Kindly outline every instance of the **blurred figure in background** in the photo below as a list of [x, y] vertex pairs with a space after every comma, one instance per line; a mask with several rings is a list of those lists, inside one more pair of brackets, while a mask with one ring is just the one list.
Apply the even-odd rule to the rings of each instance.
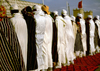
[[92, 55], [93, 55], [93, 54], [95, 51], [94, 42], [94, 38], [95, 28], [95, 24], [92, 19], [92, 16], [90, 15], [89, 14], [86, 20], [86, 28], [87, 40], [87, 55], [90, 55], [88, 54]]
[[65, 21], [66, 22], [65, 27], [65, 38], [64, 36], [65, 40], [65, 49], [67, 61], [67, 64], [65, 65], [70, 65], [70, 63], [74, 64], [74, 61], [72, 61], [76, 58], [74, 54], [74, 45], [75, 39], [74, 35], [73, 28], [71, 20], [71, 19], [67, 14], [67, 12], [64, 8], [61, 13], [61, 14]]
[[94, 20], [95, 26], [95, 34], [94, 39], [94, 43], [96, 50], [97, 54], [98, 53], [100, 49], [99, 48], [99, 44], [98, 46], [99, 42], [99, 27], [100, 29], [99, 24], [100, 24], [99, 20], [99, 16], [97, 16], [99, 15], [95, 16], [93, 20]]
[[80, 55], [82, 51], [83, 53], [83, 46], [81, 37], [82, 31], [81, 22], [80, 24], [81, 14], [78, 14], [76, 18], [76, 23], [78, 28], [77, 29], [76, 39], [75, 40], [74, 51], [77, 57], [81, 56]]
[[64, 31], [65, 23], [66, 23], [62, 17], [60, 16], [58, 16], [58, 11], [54, 11], [55, 20], [55, 24], [57, 28], [57, 47], [58, 57], [58, 61], [55, 67], [56, 68], [61, 68], [63, 63], [64, 65], [66, 63], [65, 58], [65, 48], [64, 35]]

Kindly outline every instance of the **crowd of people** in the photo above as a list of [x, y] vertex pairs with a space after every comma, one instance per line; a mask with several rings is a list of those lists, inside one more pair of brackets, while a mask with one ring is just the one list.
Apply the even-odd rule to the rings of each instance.
[[90, 14], [85, 20], [82, 14], [80, 13], [77, 14], [77, 17], [72, 16], [68, 16], [67, 12], [64, 8], [61, 12], [61, 16], [58, 15], [58, 11], [56, 11], [50, 12], [48, 6], [44, 5], [43, 6], [35, 5], [31, 8], [32, 7], [28, 6], [21, 10], [21, 14], [17, 5], [18, 4], [13, 4], [15, 5], [11, 5], [10, 10], [12, 17], [10, 18], [8, 18], [6, 14], [6, 10], [4, 6], [0, 5], [0, 40], [1, 60], [1, 70], [4, 71], [47, 71], [53, 71], [53, 68], [60, 68], [63, 66], [69, 66], [70, 64], [74, 64], [74, 60], [77, 58], [96, 54], [96, 53], [100, 53], [100, 22], [99, 15], [97, 15], [93, 18]]

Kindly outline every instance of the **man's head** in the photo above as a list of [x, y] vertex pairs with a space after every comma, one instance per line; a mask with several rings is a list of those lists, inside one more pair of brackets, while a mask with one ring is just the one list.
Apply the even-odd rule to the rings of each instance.
[[54, 17], [54, 21], [55, 19], [58, 15], [58, 11], [53, 11]]
[[98, 21], [100, 16], [98, 15], [97, 15], [94, 17], [97, 18]]
[[84, 18], [83, 17], [82, 14], [78, 13], [77, 15], [79, 18], [80, 19]]
[[64, 8], [61, 12], [62, 17], [65, 17], [67, 14], [67, 12]]
[[90, 15], [88, 15], [87, 19], [88, 17], [88, 20], [92, 19], [92, 16]]
[[41, 8], [43, 12], [44, 10], [44, 13], [49, 15], [50, 14], [49, 9], [49, 7], [45, 5], [44, 4]]
[[13, 6], [12, 4], [10, 8], [11, 14], [16, 13], [20, 12], [19, 11], [17, 4], [14, 4]]

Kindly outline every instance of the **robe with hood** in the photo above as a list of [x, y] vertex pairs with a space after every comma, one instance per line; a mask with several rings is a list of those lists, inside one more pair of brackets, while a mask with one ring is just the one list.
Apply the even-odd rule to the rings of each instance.
[[73, 61], [75, 59], [74, 50], [74, 44], [75, 40], [74, 35], [73, 28], [72, 24], [71, 19], [67, 14], [67, 12], [64, 8], [62, 11], [63, 16], [64, 14], [64, 19], [66, 23], [65, 28], [65, 38], [64, 36], [65, 40], [65, 50], [68, 63], [70, 62], [68, 61]]
[[65, 43], [64, 38], [65, 34], [64, 29], [65, 31], [65, 23], [66, 23], [64, 19], [60, 16], [57, 16], [55, 20], [55, 22], [57, 29], [58, 33], [57, 31], [57, 45], [58, 59], [58, 63], [57, 63], [61, 68], [61, 63], [65, 64], [66, 63], [65, 56]]
[[23, 16], [19, 13], [14, 13], [12, 18], [10, 19], [13, 24], [15, 31], [17, 34], [18, 40], [20, 44], [21, 48], [24, 61], [25, 65], [25, 69], [27, 65], [27, 36], [28, 38], [27, 33], [27, 27], [26, 22], [23, 18]]
[[91, 20], [93, 19], [89, 20], [90, 24], [90, 52], [95, 52], [94, 40], [95, 28], [95, 24], [93, 20]]
[[98, 46], [99, 36], [99, 32], [98, 34], [99, 30], [98, 31], [99, 27], [99, 20], [98, 22], [97, 18], [92, 19], [94, 20], [95, 26], [95, 30], [94, 43], [95, 47], [98, 51]]
[[34, 5], [33, 8], [33, 10], [35, 9], [38, 11], [32, 11], [34, 12], [34, 18], [36, 23], [36, 27], [35, 36], [36, 42], [37, 56], [38, 70], [40, 70], [44, 69], [44, 60], [43, 56], [44, 54], [43, 49], [45, 49], [43, 46], [44, 38], [45, 30], [46, 22], [43, 11], [42, 11], [40, 6], [38, 5]]
[[80, 21], [82, 33], [81, 37], [82, 39], [83, 49], [85, 53], [87, 51], [86, 42], [86, 31], [85, 24], [85, 20], [84, 19], [80, 19]]
[[74, 60], [75, 59], [74, 50], [74, 45], [75, 39], [74, 35], [73, 28], [71, 21], [71, 19], [67, 17], [67, 14], [64, 18], [67, 24], [66, 23], [65, 31], [66, 29], [65, 33], [66, 45], [66, 50], [67, 60], [70, 61]]
[[43, 48], [44, 60], [45, 58], [44, 63], [45, 67], [44, 65], [45, 68], [43, 69], [48, 69], [48, 67], [52, 67], [51, 68], [53, 67], [52, 54], [52, 43], [53, 29], [53, 23], [52, 25], [53, 21], [53, 20], [51, 16], [46, 14], [44, 16], [46, 19], [46, 25], [44, 37], [43, 47], [44, 49]]
[[77, 32], [75, 42], [74, 48], [74, 52], [79, 51], [83, 51], [83, 46], [81, 38], [81, 34], [82, 32], [81, 27], [80, 20], [77, 15], [76, 19], [76, 23], [78, 28], [77, 27]]
[[35, 46], [36, 42], [35, 35], [35, 30], [36, 26], [35, 23], [36, 25], [34, 18], [34, 16], [32, 10], [30, 6], [25, 7], [22, 11], [21, 11], [25, 20], [26, 20], [28, 31], [28, 43], [27, 56], [27, 70], [34, 70], [38, 68], [37, 61], [37, 55], [36, 44]]

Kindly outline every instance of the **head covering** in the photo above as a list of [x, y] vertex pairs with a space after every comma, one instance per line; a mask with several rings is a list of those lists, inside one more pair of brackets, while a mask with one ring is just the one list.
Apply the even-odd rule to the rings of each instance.
[[75, 18], [72, 14], [71, 19], [72, 20], [75, 22]]
[[92, 16], [91, 15], [87, 15], [89, 16], [87, 17], [92, 19]]
[[83, 18], [82, 14], [78, 13], [77, 16], [81, 17], [81, 20]]
[[99, 20], [99, 15], [94, 16]]
[[5, 17], [6, 15], [6, 10], [4, 6], [0, 5], [0, 17]]
[[53, 14], [54, 12], [54, 16], [57, 15], [58, 15], [58, 11], [54, 11]]
[[32, 8], [34, 14], [38, 14], [42, 16], [44, 15], [44, 13], [41, 8], [42, 7], [38, 5], [34, 5]]
[[37, 9], [35, 10], [40, 11], [41, 10], [41, 6], [37, 5], [34, 5], [32, 8], [32, 10]]
[[34, 16], [32, 10], [33, 9], [29, 6], [25, 7], [24, 9], [22, 9], [21, 13], [24, 15], [32, 16], [33, 17]]
[[67, 15], [67, 12], [64, 8], [61, 13], [61, 14], [66, 15]]
[[49, 7], [45, 5], [44, 5], [41, 7], [43, 11], [47, 12], [48, 16], [50, 14], [49, 9]]
[[10, 10], [19, 10], [18, 6], [16, 5], [18, 4], [13, 4], [15, 5], [11, 5]]

